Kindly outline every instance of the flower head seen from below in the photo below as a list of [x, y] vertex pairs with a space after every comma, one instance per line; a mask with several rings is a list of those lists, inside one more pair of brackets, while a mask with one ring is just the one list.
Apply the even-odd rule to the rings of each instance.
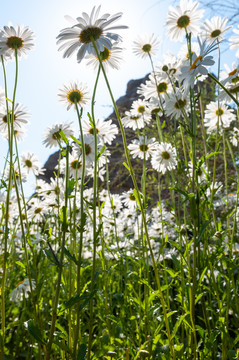
[[159, 47], [160, 42], [158, 38], [153, 34], [152, 35], [148, 35], [138, 36], [133, 42], [133, 52], [135, 55], [144, 59], [149, 56], [156, 55], [156, 53]]
[[1, 109], [0, 112], [0, 132], [5, 133], [9, 132], [8, 131], [8, 121], [11, 122], [12, 116], [13, 118], [13, 126], [14, 130], [21, 130], [23, 126], [29, 122], [27, 119], [30, 115], [27, 110], [22, 104], [18, 103], [17, 103], [14, 108], [14, 115], [13, 117], [12, 114], [12, 109], [10, 103], [9, 106], [9, 110], [8, 114], [6, 108]]
[[28, 152], [21, 155], [21, 162], [22, 166], [26, 169], [27, 173], [32, 173], [36, 176], [44, 174], [45, 169], [42, 169], [42, 165], [41, 164], [38, 160], [36, 156], [32, 153], [31, 153]]
[[[239, 48], [239, 25], [238, 24], [238, 29], [233, 29], [233, 31], [236, 35], [237, 36], [233, 36], [229, 38], [230, 43], [231, 41], [230, 49], [235, 49]], [[236, 56], [239, 57], [239, 49], [238, 49], [236, 53]]]
[[58, 93], [59, 101], [63, 103], [67, 106], [67, 110], [69, 110], [72, 106], [79, 105], [80, 107], [84, 107], [90, 99], [88, 89], [86, 85], [81, 83], [73, 82], [72, 82], [68, 85], [63, 85], [63, 89], [59, 89], [59, 95]]
[[0, 31], [0, 54], [8, 56], [15, 57], [15, 53], [17, 50], [17, 55], [19, 56], [26, 55], [28, 51], [32, 49], [34, 45], [33, 42], [34, 37], [33, 32], [32, 30], [31, 30], [27, 27], [17, 25], [15, 29], [12, 25], [8, 26], [4, 26]]
[[152, 154], [151, 162], [154, 169], [163, 174], [165, 174], [168, 169], [170, 171], [177, 167], [177, 160], [176, 149], [169, 143], [163, 142], [159, 144], [158, 144], [156, 149]]
[[[111, 48], [111, 49], [104, 47], [104, 50], [99, 53], [100, 58], [102, 62], [103, 68], [107, 71], [111, 68], [118, 70], [119, 68], [119, 64], [122, 59], [122, 53], [123, 49], [117, 45], [119, 44], [118, 43], [114, 43]], [[99, 58], [97, 55], [91, 54], [87, 54], [85, 58], [90, 60], [87, 63], [87, 65], [92, 65], [96, 71], [99, 67]]]
[[223, 102], [219, 103], [219, 105], [217, 101], [215, 102], [210, 102], [207, 106], [205, 112], [204, 124], [210, 134], [213, 130], [217, 130], [217, 124], [219, 127], [219, 131], [223, 128], [229, 128], [231, 123], [231, 122], [236, 120], [236, 116], [233, 109], [231, 109]]
[[186, 34], [186, 33], [190, 33], [194, 36], [198, 35], [200, 28], [200, 20], [203, 14], [204, 10], [198, 8], [199, 3], [191, 0], [187, 1], [188, 0], [181, 0], [179, 5], [175, 8], [171, 6], [169, 8], [170, 10], [167, 17], [166, 24], [168, 28], [168, 34], [171, 39], [175, 41], [182, 41]]
[[73, 135], [73, 131], [71, 127], [72, 123], [59, 123], [47, 128], [44, 133], [43, 135], [44, 141], [43, 139], [43, 143], [46, 147], [50, 147], [50, 148], [58, 146], [62, 141], [61, 134], [60, 136], [60, 131], [64, 131], [63, 132], [66, 137], [66, 138], [70, 138], [71, 135]]
[[226, 26], [228, 19], [224, 17], [223, 19], [219, 16], [214, 16], [209, 22], [208, 18], [204, 23], [202, 30], [203, 30], [202, 37], [204, 39], [208, 42], [210, 43], [214, 41], [216, 39], [219, 41], [223, 40], [223, 35], [230, 27], [231, 26]]
[[[111, 145], [113, 141], [118, 133], [118, 128], [116, 124], [112, 124], [112, 120], [108, 120], [108, 121], [101, 119], [97, 119], [95, 123], [96, 132], [99, 139], [103, 144], [107, 144]], [[84, 133], [89, 135], [94, 136], [94, 129], [91, 124], [87, 121], [83, 121], [82, 124], [83, 131]]]
[[63, 29], [57, 37], [57, 44], [60, 44], [59, 51], [64, 50], [63, 57], [70, 57], [75, 52], [77, 52], [77, 61], [81, 62], [86, 53], [97, 55], [93, 44], [93, 41], [99, 53], [104, 51], [104, 48], [111, 49], [114, 42], [121, 41], [121, 37], [110, 30], [124, 29], [128, 26], [121, 25], [111, 26], [111, 24], [121, 18], [122, 13], [118, 13], [114, 15], [105, 14], [99, 17], [101, 6], [97, 8], [93, 8], [90, 15], [84, 12], [82, 13], [82, 17], [79, 17], [75, 20], [71, 19], [74, 25], [72, 27]]

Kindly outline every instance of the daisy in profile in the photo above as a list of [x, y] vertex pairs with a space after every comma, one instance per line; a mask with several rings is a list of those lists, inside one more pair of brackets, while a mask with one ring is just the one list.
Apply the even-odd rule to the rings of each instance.
[[[117, 125], [113, 124], [111, 119], [106, 121], [102, 119], [97, 119], [95, 124], [96, 128], [96, 132], [98, 136], [99, 139], [102, 140], [102, 143], [111, 145], [113, 141], [118, 133], [118, 129]], [[87, 121], [83, 121], [82, 123], [82, 127], [83, 131], [85, 134], [94, 135], [94, 131], [92, 125]]]
[[45, 170], [46, 169], [42, 169], [42, 165], [38, 160], [36, 156], [32, 153], [26, 152], [28, 153], [23, 153], [21, 156], [21, 162], [22, 166], [26, 169], [27, 173], [32, 173], [36, 176], [44, 174]]
[[122, 119], [122, 123], [124, 127], [133, 129], [134, 130], [141, 129], [145, 127], [146, 125], [150, 123], [151, 119], [151, 114], [147, 113], [148, 114], [142, 114], [134, 115], [136, 114], [132, 111], [127, 111], [126, 110], [125, 115]]
[[153, 152], [151, 160], [152, 167], [159, 172], [163, 174], [165, 174], [167, 170], [171, 170], [177, 167], [177, 159], [176, 150], [170, 143], [162, 142], [157, 145], [157, 149]]
[[157, 51], [158, 51], [160, 42], [158, 38], [153, 34], [149, 35], [145, 35], [139, 36], [133, 42], [133, 53], [137, 56], [142, 57], [140, 58], [144, 59], [149, 56], [153, 56], [156, 55]]
[[13, 125], [14, 130], [21, 130], [22, 126], [28, 123], [28, 118], [30, 115], [27, 109], [22, 105], [23, 104], [17, 103], [14, 108], [14, 117], [13, 115], [12, 117], [12, 111], [10, 103], [9, 106], [9, 112], [7, 115], [7, 109], [3, 107], [0, 111], [0, 132], [5, 133], [9, 132], [8, 131], [8, 120], [11, 121], [13, 117]]
[[110, 26], [117, 20], [122, 17], [122, 13], [118, 13], [114, 15], [110, 16], [110, 14], [105, 14], [99, 17], [101, 6], [97, 8], [93, 8], [90, 15], [84, 12], [82, 13], [82, 17], [79, 17], [75, 20], [69, 17], [68, 17], [74, 25], [72, 27], [63, 29], [57, 37], [57, 42], [60, 46], [59, 51], [64, 50], [63, 57], [70, 57], [73, 53], [77, 52], [77, 61], [80, 63], [87, 53], [90, 54], [96, 54], [92, 41], [93, 40], [99, 53], [104, 51], [104, 48], [111, 49], [114, 42], [117, 41], [121, 41], [121, 37], [110, 30], [124, 29], [128, 26], [118, 25]]
[[[123, 49], [122, 48], [118, 46], [118, 43], [114, 43], [111, 48], [111, 49], [106, 48], [108, 47], [104, 47], [104, 50], [99, 53], [100, 58], [104, 67], [105, 71], [108, 71], [110, 67], [111, 68], [118, 70], [119, 68], [119, 64], [122, 59], [122, 53]], [[85, 58], [90, 60], [87, 63], [87, 65], [92, 65], [96, 71], [99, 67], [99, 59], [97, 55], [91, 54], [87, 54]]]
[[17, 25], [15, 29], [14, 27], [10, 25], [8, 26], [4, 26], [0, 31], [0, 53], [1, 55], [5, 55], [13, 57], [15, 57], [15, 51], [17, 51], [17, 54], [20, 58], [22, 55], [26, 55], [28, 51], [32, 49], [34, 45], [33, 42], [34, 37], [33, 32], [32, 30], [31, 30], [27, 27]]
[[[26, 128], [23, 126], [22, 125], [20, 129], [14, 129], [14, 136], [16, 141], [18, 142], [23, 141], [24, 137], [27, 135]], [[9, 138], [9, 134], [7, 129], [5, 133], [4, 131], [2, 134], [5, 139], [8, 139]]]
[[147, 161], [149, 158], [153, 153], [156, 150], [157, 146], [158, 143], [156, 143], [155, 138], [148, 139], [147, 136], [139, 136], [139, 139], [135, 139], [132, 143], [128, 145], [128, 149], [129, 149], [131, 154], [133, 158], [139, 157], [140, 159], [144, 159], [144, 156]]
[[199, 4], [197, 1], [193, 2], [192, 0], [186, 1], [188, 0], [180, 0], [180, 5], [176, 6], [176, 8], [169, 6], [169, 11], [166, 22], [166, 26], [168, 27], [168, 34], [170, 38], [175, 41], [182, 41], [187, 33], [191, 33], [193, 36], [197, 36], [200, 30], [200, 20], [203, 15], [204, 11], [203, 9], [198, 9]]
[[[15, 302], [20, 301], [22, 301], [24, 297], [27, 298], [28, 298], [30, 290], [30, 284], [29, 279], [24, 279], [24, 280], [18, 283], [15, 289], [11, 292], [10, 299], [10, 300]], [[33, 290], [34, 290], [36, 286], [34, 280], [31, 280]]]
[[227, 128], [230, 126], [231, 122], [236, 120], [236, 116], [233, 109], [231, 109], [224, 103], [226, 102], [221, 102], [219, 105], [217, 101], [215, 102], [210, 102], [207, 106], [205, 111], [204, 126], [208, 128], [208, 132], [212, 132], [212, 131], [217, 129], [217, 124], [219, 125], [219, 129], [223, 128]]
[[60, 131], [62, 130], [66, 137], [67, 138], [69, 139], [72, 134], [73, 136], [73, 131], [71, 127], [72, 125], [72, 123], [60, 123], [51, 126], [46, 129], [43, 135], [44, 141], [43, 139], [43, 143], [46, 147], [50, 147], [50, 148], [59, 146], [59, 143], [62, 143], [62, 139], [60, 135]]
[[226, 26], [228, 21], [228, 20], [225, 16], [223, 19], [219, 16], [214, 16], [210, 21], [207, 19], [202, 27], [203, 32], [201, 35], [203, 39], [210, 43], [214, 41], [216, 38], [219, 42], [225, 38], [223, 36], [226, 31], [232, 27], [230, 26]]
[[76, 82], [72, 82], [68, 85], [63, 85], [63, 89], [59, 89], [59, 95], [58, 93], [59, 101], [61, 102], [66, 106], [68, 111], [72, 106], [79, 105], [80, 107], [84, 107], [89, 100], [90, 100], [89, 93], [87, 86], [84, 84]]
[[[239, 25], [238, 24], [238, 29], [233, 29], [233, 31], [236, 35], [237, 36], [233, 36], [229, 38], [230, 43], [231, 41], [230, 49], [235, 49], [239, 48]], [[238, 49], [236, 53], [236, 56], [239, 57], [239, 49]]]
[[187, 65], [183, 65], [181, 68], [180, 81], [183, 81], [183, 87], [185, 92], [188, 92], [190, 88], [193, 88], [195, 80], [199, 75], [207, 75], [208, 71], [207, 67], [212, 65], [216, 62], [213, 60], [213, 56], [209, 55], [208, 54], [215, 50], [216, 46], [217, 48], [217, 44], [215, 41], [207, 46], [205, 39], [202, 43], [198, 37], [199, 46], [200, 48], [200, 52], [198, 56], [194, 53], [192, 55], [192, 65], [190, 65], [189, 60]]

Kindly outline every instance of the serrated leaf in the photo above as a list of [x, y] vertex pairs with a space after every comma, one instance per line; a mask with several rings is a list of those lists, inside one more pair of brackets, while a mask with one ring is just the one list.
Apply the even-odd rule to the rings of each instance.
[[35, 324], [33, 320], [30, 320], [27, 322], [28, 326], [28, 331], [37, 342], [46, 345], [46, 341], [44, 340], [40, 330]]
[[77, 360], [84, 360], [86, 356], [87, 350], [87, 346], [85, 344], [81, 344], [78, 351], [77, 356]]
[[70, 253], [71, 252], [67, 250], [65, 246], [64, 251], [65, 255], [77, 265], [78, 263], [76, 258], [74, 254], [73, 255]]

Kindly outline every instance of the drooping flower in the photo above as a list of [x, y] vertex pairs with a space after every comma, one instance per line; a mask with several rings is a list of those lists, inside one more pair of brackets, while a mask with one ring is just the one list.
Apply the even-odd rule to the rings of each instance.
[[77, 105], [81, 106], [79, 107], [84, 107], [89, 100], [90, 100], [89, 93], [87, 86], [84, 84], [76, 82], [72, 82], [68, 85], [63, 85], [63, 89], [59, 89], [59, 94], [58, 94], [60, 102], [64, 103], [65, 107], [66, 105], [68, 111], [72, 106]]
[[[31, 292], [29, 279], [24, 279], [24, 280], [18, 283], [16, 288], [12, 291], [10, 296], [10, 300], [15, 302], [20, 301], [22, 301], [24, 296], [26, 297], [24, 298], [28, 298], [29, 294], [30, 290]], [[36, 285], [34, 280], [31, 280], [33, 290], [34, 290]]]
[[64, 50], [63, 57], [69, 57], [75, 52], [77, 52], [77, 61], [81, 62], [86, 53], [92, 54], [96, 54], [93, 44], [93, 40], [99, 53], [104, 51], [104, 48], [111, 49], [114, 42], [121, 40], [121, 37], [110, 30], [124, 29], [128, 27], [123, 25], [109, 26], [114, 22], [121, 18], [122, 13], [118, 13], [114, 15], [110, 16], [110, 14], [105, 14], [99, 17], [101, 6], [100, 5], [97, 9], [94, 7], [90, 15], [84, 12], [82, 13], [82, 17], [79, 17], [75, 20], [71, 19], [74, 25], [72, 27], [63, 29], [57, 37], [57, 44], [60, 44], [59, 50]]
[[205, 111], [204, 126], [208, 128], [208, 132], [212, 132], [212, 131], [217, 129], [217, 123], [220, 131], [223, 128], [227, 128], [230, 126], [231, 122], [236, 120], [236, 115], [234, 114], [234, 110], [229, 108], [224, 102], [219, 103], [219, 105], [217, 101], [215, 102], [210, 102], [207, 106]]
[[154, 169], [163, 174], [165, 174], [167, 170], [171, 170], [177, 167], [177, 159], [176, 150], [170, 143], [162, 142], [157, 145], [157, 149], [153, 152], [151, 160], [152, 166]]
[[150, 55], [151, 56], [155, 55], [159, 47], [160, 42], [158, 38], [153, 34], [149, 35], [145, 35], [139, 36], [133, 42], [133, 53], [137, 56], [142, 57], [140, 58], [144, 59]]
[[223, 19], [219, 16], [214, 16], [210, 21], [207, 19], [202, 27], [203, 32], [201, 35], [203, 39], [210, 43], [214, 41], [216, 39], [219, 41], [223, 40], [223, 35], [231, 26], [226, 27], [226, 25], [228, 21], [228, 20], [225, 16]]
[[187, 92], [189, 91], [190, 87], [193, 88], [195, 79], [197, 77], [200, 75], [207, 75], [208, 71], [207, 67], [212, 65], [216, 62], [213, 60], [213, 56], [209, 55], [208, 54], [215, 50], [216, 46], [217, 48], [217, 44], [215, 41], [207, 46], [205, 39], [202, 43], [198, 37], [198, 40], [200, 48], [200, 53], [198, 57], [194, 52], [192, 55], [192, 64], [185, 65], [181, 67], [181, 69], [180, 80], [183, 81], [183, 87], [186, 93]]
[[31, 50], [34, 45], [33, 42], [34, 37], [33, 32], [32, 30], [31, 30], [27, 27], [17, 25], [15, 29], [12, 25], [8, 26], [4, 26], [0, 31], [0, 54], [3, 55], [14, 57], [15, 55], [15, 51], [17, 51], [17, 54], [20, 58], [22, 55], [26, 55], [29, 50]]
[[[238, 29], [233, 29], [233, 31], [236, 35], [237, 36], [233, 36], [229, 38], [230, 43], [231, 41], [230, 49], [235, 49], [239, 48], [239, 25], [238, 24]], [[238, 49], [236, 53], [236, 56], [239, 57], [239, 49]]]
[[166, 26], [168, 27], [168, 34], [171, 39], [175, 41], [182, 41], [186, 34], [185, 32], [190, 33], [194, 36], [198, 35], [200, 28], [200, 20], [203, 14], [204, 10], [198, 8], [199, 3], [197, 1], [193, 2], [192, 0], [186, 1], [188, 0], [180, 0], [180, 5], [176, 6], [176, 8], [170, 6], [169, 11], [166, 22]]
[[[118, 70], [119, 68], [119, 64], [122, 59], [122, 53], [123, 49], [122, 48], [118, 46], [118, 43], [114, 43], [111, 48], [111, 49], [104, 47], [104, 50], [99, 53], [104, 68], [106, 72], [107, 71], [111, 68]], [[91, 65], [95, 68], [93, 69], [98, 69], [99, 67], [99, 59], [97, 55], [93, 54], [87, 54], [85, 58], [90, 60], [87, 63], [87, 65]]]
[[155, 138], [148, 139], [147, 136], [139, 136], [139, 139], [135, 139], [132, 143], [128, 145], [128, 149], [129, 149], [131, 154], [133, 158], [139, 157], [140, 159], [144, 159], [144, 156], [147, 161], [149, 158], [153, 153], [156, 150], [157, 144], [155, 141]]
[[66, 138], [70, 138], [71, 135], [73, 135], [73, 131], [71, 127], [72, 123], [61, 123], [50, 126], [46, 129], [43, 135], [44, 140], [43, 141], [43, 145], [44, 143], [46, 147], [50, 147], [50, 148], [58, 146], [62, 141], [62, 139], [60, 135], [60, 131], [62, 130], [66, 137]]

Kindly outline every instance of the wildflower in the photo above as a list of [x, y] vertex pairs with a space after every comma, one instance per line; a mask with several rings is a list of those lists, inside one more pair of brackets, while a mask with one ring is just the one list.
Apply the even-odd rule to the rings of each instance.
[[207, 106], [205, 112], [204, 125], [208, 128], [208, 132], [212, 132], [212, 131], [217, 129], [217, 123], [219, 127], [220, 128], [227, 128], [230, 126], [231, 122], [236, 120], [236, 115], [234, 114], [234, 110], [229, 108], [224, 102], [219, 103], [219, 105], [217, 101], [215, 102], [210, 102]]
[[17, 51], [17, 55], [19, 56], [26, 55], [27, 51], [31, 50], [34, 45], [33, 42], [33, 31], [31, 30], [27, 27], [17, 25], [15, 29], [13, 26], [4, 26], [0, 31], [0, 54], [2, 55], [11, 56], [11, 57], [15, 56], [15, 51]]
[[126, 117], [125, 115], [122, 119], [122, 122], [124, 127], [133, 129], [134, 130], [141, 129], [145, 127], [151, 120], [151, 115], [149, 114], [141, 114], [135, 115], [134, 112], [130, 111], [126, 111], [125, 113]]
[[[230, 43], [231, 41], [230, 49], [237, 49], [239, 46], [239, 26], [238, 24], [238, 29], [233, 29], [233, 31], [236, 35], [237, 36], [233, 36], [229, 38]], [[236, 55], [238, 58], [239, 56], [239, 50], [237, 50]]]
[[188, 91], [190, 87], [193, 88], [195, 79], [198, 75], [207, 75], [208, 71], [206, 67], [207, 66], [213, 65], [215, 62], [212, 56], [208, 56], [208, 54], [214, 50], [217, 45], [214, 41], [211, 45], [206, 45], [206, 41], [205, 40], [201, 43], [200, 39], [198, 37], [198, 40], [200, 48], [200, 54], [198, 57], [194, 52], [192, 55], [192, 64], [187, 65], [181, 67], [181, 71], [180, 80], [183, 81], [184, 79], [183, 86], [183, 87], [186, 93]]
[[59, 50], [64, 50], [63, 57], [68, 57], [72, 55], [77, 50], [77, 61], [81, 62], [84, 57], [86, 53], [92, 54], [96, 54], [94, 47], [92, 42], [94, 41], [96, 47], [99, 53], [104, 51], [104, 48], [111, 49], [113, 44], [113, 42], [122, 40], [118, 34], [110, 32], [110, 30], [123, 29], [127, 28], [127, 26], [117, 25], [119, 26], [108, 26], [122, 17], [122, 13], [118, 13], [114, 15], [110, 16], [110, 14], [105, 14], [99, 18], [99, 14], [101, 6], [100, 5], [97, 9], [94, 7], [90, 15], [82, 12], [82, 17], [77, 18], [74, 25], [70, 28], [63, 29], [57, 37], [57, 44], [60, 44]]
[[147, 113], [149, 114], [149, 102], [145, 100], [139, 99], [134, 101], [131, 106], [131, 112], [135, 114], [135, 116], [140, 115]]
[[237, 147], [239, 142], [239, 129], [238, 129], [235, 127], [234, 126], [232, 133], [231, 131], [231, 136], [230, 134], [229, 139], [233, 146]]
[[[75, 178], [81, 178], [82, 174], [82, 160], [81, 155], [79, 158], [79, 155], [74, 151], [71, 152], [73, 153], [69, 153], [69, 176]], [[60, 160], [60, 172], [61, 174], [65, 174], [66, 172], [66, 162], [64, 158]]]
[[152, 154], [154, 150], [156, 150], [157, 143], [155, 142], [155, 138], [148, 139], [147, 136], [139, 136], [139, 139], [133, 140], [133, 142], [132, 143], [128, 145], [128, 150], [129, 148], [131, 154], [133, 158], [139, 157], [140, 159], [144, 159], [144, 157], [147, 161]]
[[123, 192], [121, 196], [122, 203], [130, 210], [133, 211], [137, 208], [137, 203], [136, 198], [132, 189], [129, 190], [124, 192]]
[[[97, 119], [95, 124], [96, 130], [96, 132], [100, 140], [102, 140], [103, 144], [112, 144], [112, 142], [115, 138], [118, 133], [118, 129], [117, 125], [113, 124], [112, 125], [112, 120], [104, 121], [106, 120], [101, 119]], [[92, 125], [88, 122], [83, 120], [82, 125], [83, 131], [84, 133], [88, 133], [90, 135], [94, 135], [94, 131]]]
[[172, 93], [166, 100], [165, 103], [165, 112], [167, 116], [176, 117], [178, 118], [186, 113], [187, 115], [188, 113], [190, 108], [190, 104], [189, 97], [188, 93], [185, 93], [179, 89], [176, 93]]
[[152, 166], [154, 169], [162, 173], [164, 175], [167, 170], [171, 170], [174, 169], [177, 165], [176, 153], [176, 149], [169, 143], [163, 142], [159, 144], [158, 143], [156, 150], [153, 152], [151, 160]]
[[[25, 137], [27, 133], [26, 132], [26, 128], [23, 126], [21, 126], [21, 129], [14, 129], [14, 136], [17, 142], [18, 142], [22, 141], [24, 137]], [[9, 134], [7, 128], [5, 132], [2, 132], [3, 137], [7, 139], [9, 138]]]
[[181, 58], [180, 57], [178, 58], [169, 52], [164, 56], [163, 62], [159, 63], [156, 67], [156, 72], [159, 71], [158, 75], [160, 74], [161, 77], [165, 79], [169, 79], [172, 81], [174, 81], [178, 79], [179, 70], [181, 62]]
[[[106, 48], [108, 47], [104, 47], [104, 50], [99, 53], [103, 66], [106, 72], [110, 68], [112, 68], [118, 70], [119, 68], [119, 64], [122, 59], [122, 53], [123, 49], [122, 48], [118, 46], [118, 43], [114, 43], [111, 48], [111, 49]], [[93, 65], [94, 69], [98, 70], [99, 66], [99, 59], [97, 55], [93, 54], [87, 54], [85, 58], [90, 60], [87, 63], [87, 65]]]
[[[41, 199], [36, 197], [33, 197], [29, 203], [30, 206], [27, 212], [28, 212], [28, 216], [29, 220], [37, 222], [38, 221], [42, 221], [44, 216], [48, 214], [50, 210], [48, 203], [47, 203]], [[49, 202], [49, 199], [46, 200]]]
[[141, 84], [138, 90], [137, 91], [138, 94], [143, 95], [146, 100], [147, 100], [153, 97], [159, 99], [159, 97], [164, 100], [166, 96], [167, 97], [168, 92], [172, 92], [172, 87], [170, 81], [170, 80], [165, 77], [165, 74], [159, 73], [161, 74], [157, 74], [154, 78], [153, 74], [150, 74], [149, 79], [150, 80], [147, 80], [145, 84]]
[[[237, 98], [238, 97], [239, 89], [239, 65], [236, 65], [233, 61], [231, 68], [226, 64], [224, 66], [226, 70], [221, 72], [220, 77], [222, 77], [221, 83], [225, 86], [228, 91]], [[233, 101], [229, 95], [223, 90], [221, 90], [219, 95], [219, 99], [228, 103], [229, 104], [233, 102]]]
[[118, 194], [111, 194], [111, 198], [110, 199], [108, 198], [105, 202], [104, 207], [102, 211], [103, 215], [108, 216], [112, 215], [114, 210], [115, 215], [116, 214], [117, 214], [121, 211], [122, 207], [122, 205], [121, 196]]
[[31, 172], [36, 176], [44, 174], [45, 169], [42, 169], [42, 165], [41, 164], [38, 160], [36, 156], [32, 153], [30, 153], [29, 152], [21, 155], [21, 162], [23, 166], [27, 171], [28, 175]]
[[62, 139], [60, 135], [60, 131], [62, 130], [66, 137], [66, 138], [70, 138], [71, 135], [73, 135], [73, 131], [71, 128], [72, 123], [60, 123], [51, 126], [46, 129], [43, 135], [44, 140], [43, 141], [43, 145], [44, 143], [46, 147], [50, 147], [51, 148], [54, 146], [58, 146], [62, 141]]
[[157, 50], [158, 50], [160, 42], [158, 38], [153, 34], [149, 35], [138, 36], [136, 40], [134, 41], [133, 42], [133, 53], [137, 56], [142, 57], [140, 58], [144, 59], [148, 56], [150, 56], [155, 55]]
[[201, 28], [205, 31], [202, 34], [202, 38], [206, 40], [206, 41], [210, 43], [214, 41], [216, 39], [219, 41], [223, 40], [223, 35], [231, 26], [226, 27], [226, 25], [228, 21], [228, 19], [224, 17], [223, 19], [219, 16], [214, 16], [209, 22], [208, 18], [204, 23], [204, 26]]
[[[85, 153], [85, 157], [87, 166], [88, 166], [94, 162], [95, 156], [95, 140], [93, 136], [89, 134], [85, 134], [84, 137]], [[73, 150], [79, 158], [80, 155], [81, 157], [82, 155], [82, 145], [75, 143], [73, 146]], [[80, 141], [81, 143], [81, 140]]]
[[203, 14], [204, 10], [198, 9], [198, 2], [193, 2], [192, 0], [186, 1], [188, 0], [180, 0], [180, 5], [175, 8], [171, 6], [169, 8], [170, 12], [168, 14], [166, 22], [166, 26], [168, 27], [168, 34], [171, 39], [175, 41], [182, 41], [186, 33], [191, 33], [193, 37], [198, 34], [200, 29], [199, 25], [199, 21]]
[[[10, 296], [10, 300], [15, 302], [20, 301], [22, 301], [24, 296], [26, 297], [24, 298], [28, 298], [29, 294], [27, 294], [31, 291], [30, 286], [30, 284], [29, 279], [24, 279], [24, 280], [18, 283], [16, 288], [12, 291]], [[31, 282], [33, 290], [34, 290], [36, 285], [34, 280], [31, 280]]]
[[[182, 45], [178, 53], [178, 58], [182, 59], [182, 61], [190, 60], [190, 58], [188, 50], [188, 46], [189, 45], [185, 44], [183, 45]], [[194, 53], [198, 53], [199, 51], [199, 46], [198, 42], [192, 41], [191, 44], [191, 56]]]
[[[14, 108], [13, 125], [14, 130], [21, 130], [23, 125], [23, 124], [27, 124], [29, 122], [27, 119], [30, 115], [25, 107], [21, 104], [17, 103]], [[0, 111], [0, 132], [4, 133], [8, 132], [8, 118], [10, 122], [12, 119], [12, 111], [10, 103], [9, 105], [9, 114], [7, 114], [7, 110], [8, 109], [4, 108]]]
[[84, 106], [90, 99], [88, 92], [87, 86], [85, 84], [74, 82], [73, 82], [68, 85], [63, 85], [63, 89], [59, 89], [59, 101], [65, 103], [63, 104], [67, 106], [67, 110], [69, 110], [72, 106], [73, 105], [79, 105], [80, 107], [84, 107]]

